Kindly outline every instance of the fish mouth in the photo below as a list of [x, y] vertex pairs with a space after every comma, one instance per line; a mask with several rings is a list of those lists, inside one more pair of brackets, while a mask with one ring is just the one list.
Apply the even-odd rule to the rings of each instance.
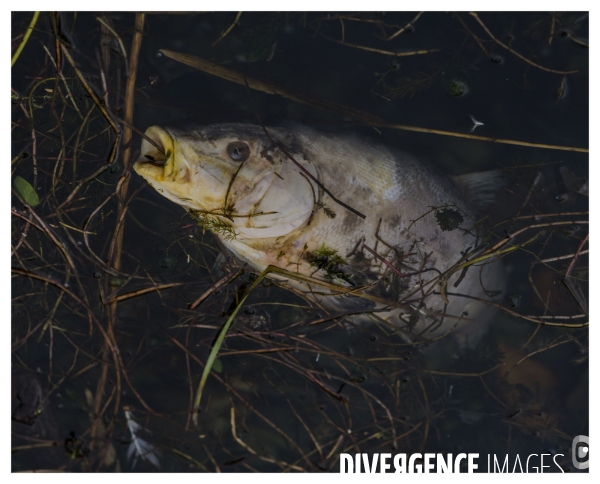
[[137, 173], [148, 181], [153, 180], [160, 182], [172, 177], [175, 171], [175, 156], [174, 141], [170, 134], [163, 128], [156, 126], [151, 126], [146, 130], [144, 140], [142, 141], [140, 158], [134, 165], [134, 169]]

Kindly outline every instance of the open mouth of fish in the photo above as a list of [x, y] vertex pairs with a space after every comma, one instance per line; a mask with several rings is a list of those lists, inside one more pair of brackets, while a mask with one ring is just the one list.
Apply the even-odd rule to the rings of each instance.
[[156, 126], [151, 126], [145, 133], [145, 140], [142, 142], [140, 158], [133, 168], [142, 176], [150, 176], [159, 182], [172, 176], [175, 171], [174, 141], [167, 131]]

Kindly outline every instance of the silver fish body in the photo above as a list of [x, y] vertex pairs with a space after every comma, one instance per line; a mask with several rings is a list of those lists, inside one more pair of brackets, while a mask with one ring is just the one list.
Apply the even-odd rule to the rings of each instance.
[[[464, 317], [482, 323], [485, 307], [471, 299], [449, 295], [449, 304], [444, 303], [433, 280], [460, 261], [466, 251], [471, 250], [479, 243], [474, 211], [454, 182], [433, 167], [407, 154], [351, 136], [337, 136], [298, 126], [291, 129], [267, 128], [268, 137], [260, 126], [245, 124], [219, 124], [184, 131], [172, 128], [150, 127], [145, 134], [163, 148], [163, 153], [145, 139], [142, 144], [140, 161], [135, 164], [134, 169], [165, 197], [184, 207], [215, 232], [232, 253], [258, 271], [272, 265], [315, 279], [349, 288], [363, 287], [373, 297], [368, 301], [355, 297], [327, 297], [327, 290], [286, 277], [290, 284], [329, 306], [344, 307], [347, 311], [358, 308], [383, 308], [386, 301], [397, 303], [377, 315], [397, 326], [431, 337], [447, 332], [457, 324], [465, 330], [474, 326], [459, 321]], [[479, 276], [489, 290], [502, 289], [501, 269], [496, 265], [468, 268], [455, 289], [453, 285], [461, 275], [460, 270], [449, 279], [447, 286], [452, 292], [479, 298], [486, 297]], [[338, 199], [365, 215], [364, 219], [335, 202], [321, 187], [327, 188]]]

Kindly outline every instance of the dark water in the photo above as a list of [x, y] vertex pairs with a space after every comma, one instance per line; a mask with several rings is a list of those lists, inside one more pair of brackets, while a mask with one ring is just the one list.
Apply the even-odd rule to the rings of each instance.
[[[123, 171], [122, 146], [112, 167], [85, 182], [70, 202], [60, 207], [78, 183], [106, 164], [115, 135], [63, 55], [57, 93], [56, 70], [43, 48], [56, 58], [56, 31], [88, 83], [103, 97], [102, 69], [108, 92], [108, 108], [118, 118], [124, 117], [125, 63], [116, 37], [102, 34], [95, 13], [64, 13], [58, 20], [42, 13], [30, 40], [12, 70], [12, 173], [35, 185], [41, 202], [33, 210], [41, 219], [25, 233], [26, 220], [12, 215], [13, 275], [12, 296], [13, 443], [12, 470], [57, 469], [72, 471], [338, 471], [340, 453], [480, 453], [480, 470], [487, 470], [487, 454], [525, 461], [530, 454], [552, 454], [563, 470], [571, 470], [572, 437], [588, 434], [588, 340], [587, 197], [577, 191], [588, 176], [587, 153], [510, 145], [367, 126], [341, 115], [254, 91], [155, 55], [159, 48], [197, 55], [252, 76], [365, 111], [393, 123], [464, 133], [472, 128], [471, 116], [484, 123], [473, 134], [534, 143], [586, 148], [588, 144], [588, 17], [582, 13], [482, 13], [479, 18], [498, 40], [536, 65], [527, 62], [493, 41], [470, 14], [425, 13], [414, 25], [390, 41], [381, 40], [413, 20], [415, 13], [342, 14], [242, 13], [238, 25], [211, 47], [234, 20], [235, 13], [146, 16], [137, 72], [134, 126], [143, 131], [152, 124], [180, 126], [229, 121], [256, 121], [257, 112], [267, 126], [293, 121], [325, 128], [347, 129], [428, 160], [453, 175], [500, 168], [507, 182], [495, 205], [488, 210], [489, 225], [521, 216], [494, 229], [499, 237], [536, 223], [516, 243], [537, 235], [536, 240], [505, 258], [510, 284], [500, 303], [513, 314], [499, 310], [489, 332], [475, 349], [436, 356], [374, 326], [348, 332], [338, 321], [309, 325], [323, 316], [310, 303], [272, 284], [262, 284], [251, 295], [228, 336], [204, 391], [197, 426], [188, 418], [200, 377], [217, 333], [250, 281], [249, 272], [215, 292], [194, 311], [187, 306], [231, 269], [233, 261], [216, 259], [221, 252], [217, 238], [199, 229], [183, 209], [163, 199], [133, 173], [129, 181], [120, 271], [108, 262], [119, 208], [114, 193]], [[120, 37], [131, 61], [134, 14], [103, 15], [104, 19]], [[112, 315], [107, 298], [173, 282], [181, 285], [121, 300]], [[30, 14], [13, 14], [13, 53], [31, 18]], [[425, 54], [397, 57], [333, 42], [343, 38], [347, 43], [395, 52], [438, 49]], [[146, 441], [146, 459], [127, 456], [129, 447]], [[21, 200], [13, 194], [14, 211], [29, 219]], [[134, 133], [131, 146], [134, 160], [141, 138]], [[74, 108], [64, 84], [68, 85], [80, 113]], [[565, 276], [580, 245], [582, 252]], [[539, 325], [541, 315], [554, 325]], [[541, 70], [576, 71], [569, 75]], [[89, 248], [81, 230], [89, 231]]]

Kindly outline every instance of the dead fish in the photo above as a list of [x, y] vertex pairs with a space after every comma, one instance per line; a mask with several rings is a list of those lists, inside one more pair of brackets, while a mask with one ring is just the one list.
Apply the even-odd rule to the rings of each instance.
[[[431, 337], [448, 331], [464, 318], [477, 320], [482, 305], [465, 298], [449, 296], [449, 304], [444, 304], [431, 281], [458, 262], [464, 254], [482, 242], [475, 223], [475, 210], [463, 192], [480, 204], [489, 199], [496, 173], [471, 174], [454, 181], [431, 166], [407, 154], [351, 136], [342, 136], [324, 133], [302, 126], [287, 128], [267, 128], [268, 137], [261, 126], [246, 124], [218, 124], [187, 130], [151, 126], [145, 133], [161, 150], [146, 140], [142, 142], [140, 159], [134, 166], [135, 171], [163, 196], [188, 210], [205, 227], [211, 229], [236, 257], [260, 272], [271, 264], [295, 273], [348, 288], [366, 287], [371, 300], [355, 297], [331, 297], [321, 288], [286, 277], [288, 283], [328, 305], [350, 311], [386, 308], [385, 301], [402, 302], [375, 315], [407, 331]], [[495, 265], [469, 268], [457, 288], [453, 288], [460, 275], [456, 273], [448, 282], [449, 291], [477, 297], [486, 297], [480, 282], [480, 269], [487, 290], [502, 288], [501, 270]], [[323, 187], [357, 211], [366, 215], [364, 219], [336, 203]]]

